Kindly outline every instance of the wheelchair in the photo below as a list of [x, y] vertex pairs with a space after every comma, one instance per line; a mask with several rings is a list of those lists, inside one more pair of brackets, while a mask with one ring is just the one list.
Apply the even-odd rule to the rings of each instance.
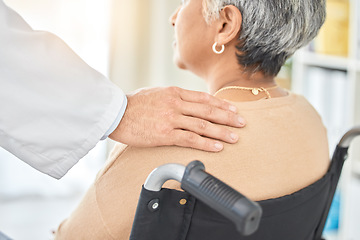
[[[348, 149], [352, 140], [360, 134], [360, 125], [350, 130], [342, 137], [335, 150], [327, 173], [320, 179], [314, 183], [294, 193], [281, 197], [255, 202], [250, 200], [215, 177], [206, 172], [203, 164], [199, 161], [193, 161], [187, 167], [177, 164], [167, 164], [159, 167], [150, 174], [142, 188], [131, 233], [130, 240], [272, 240], [323, 240], [322, 234], [329, 211], [338, 183], [344, 163], [348, 155]], [[184, 191], [162, 188], [163, 183], [171, 179], [181, 182], [181, 187]]]

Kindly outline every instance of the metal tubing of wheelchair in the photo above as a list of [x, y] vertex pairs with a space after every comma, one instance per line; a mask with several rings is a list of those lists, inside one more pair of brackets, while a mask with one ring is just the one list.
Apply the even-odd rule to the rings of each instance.
[[360, 135], [360, 126], [356, 126], [358, 127], [355, 127], [350, 130], [343, 136], [338, 145], [343, 148], [347, 148], [349, 147], [351, 143], [354, 138]]
[[160, 191], [164, 183], [170, 179], [175, 180], [181, 183], [181, 188], [203, 202], [211, 208], [233, 221], [238, 231], [243, 235], [249, 235], [255, 232], [259, 225], [262, 213], [262, 210], [259, 204], [248, 199], [240, 193], [218, 179], [204, 171], [205, 169], [204, 165], [199, 161], [193, 161], [186, 166], [175, 164], [165, 164], [153, 170], [148, 177], [144, 185], [144, 189], [151, 191]]
[[185, 166], [178, 164], [165, 164], [153, 170], [148, 177], [144, 185], [144, 188], [150, 191], [160, 191], [164, 183], [169, 180], [175, 180], [179, 182], [181, 182], [182, 179], [185, 171]]

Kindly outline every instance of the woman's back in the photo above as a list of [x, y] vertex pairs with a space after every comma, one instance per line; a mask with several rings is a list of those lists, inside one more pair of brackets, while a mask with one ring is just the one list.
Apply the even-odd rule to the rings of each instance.
[[[218, 177], [254, 200], [260, 200], [282, 196], [296, 191], [316, 181], [326, 173], [329, 162], [329, 155], [326, 131], [319, 116], [303, 97], [293, 94], [286, 97], [268, 99], [250, 102], [234, 103], [239, 109], [240, 114], [247, 120], [247, 125], [244, 129], [234, 130], [238, 132], [240, 139], [238, 143], [233, 145], [227, 145], [221, 153], [211, 153], [177, 147], [137, 148], [129, 147], [120, 152], [116, 160], [121, 167], [118, 173], [123, 178], [131, 179], [139, 174], [144, 182], [147, 176], [154, 168], [166, 163], [180, 163], [185, 165], [194, 160], [200, 160], [204, 162], [207, 171]], [[179, 188], [177, 183], [169, 183], [165, 186]]]
[[[304, 98], [293, 94], [289, 94], [277, 86], [275, 78], [284, 63], [296, 50], [310, 42], [316, 35], [325, 19], [325, 0], [313, 1], [293, 1], [285, 0], [279, 5], [279, 1], [203, 0], [184, 0], [169, 20], [174, 28], [174, 61], [179, 68], [189, 70], [204, 80], [211, 94], [219, 93], [236, 96], [239, 113], [248, 123], [244, 129], [231, 129], [240, 135], [239, 143], [232, 145], [226, 145], [221, 153], [209, 153], [177, 147], [137, 148], [117, 146], [107, 166], [99, 174], [94, 184], [89, 190], [83, 201], [67, 222], [60, 226], [58, 237], [66, 239], [128, 239], [130, 232], [141, 188], [147, 176], [154, 168], [166, 163], [180, 163], [185, 165], [194, 160], [200, 160], [205, 164], [207, 171], [224, 181], [253, 200], [269, 199], [292, 193], [313, 183], [324, 175], [329, 165], [329, 158], [326, 131], [318, 114]], [[196, 129], [201, 133], [212, 128], [200, 124]], [[179, 188], [179, 183], [167, 182], [164, 187]], [[191, 116], [186, 116], [183, 121], [192, 122]], [[189, 109], [180, 109], [185, 113]]]
[[[303, 97], [293, 94], [283, 97], [247, 102], [234, 103], [239, 109], [240, 114], [247, 120], [247, 126], [239, 131], [240, 139], [236, 145], [227, 145], [221, 153], [210, 153], [177, 147], [139, 148], [125, 147], [120, 145], [116, 146], [107, 166], [100, 172], [94, 185], [89, 191], [81, 205], [67, 221], [60, 228], [59, 236], [72, 237], [65, 234], [77, 232], [82, 236], [83, 229], [92, 229], [89, 231], [101, 232], [118, 239], [128, 239], [141, 187], [149, 173], [158, 166], [167, 163], [180, 163], [185, 165], [194, 160], [201, 160], [206, 165], [206, 170], [253, 200], [262, 200], [287, 195], [307, 186], [320, 178], [326, 173], [329, 163], [329, 157], [326, 131], [318, 114]], [[164, 187], [179, 189], [179, 184], [170, 180]], [[96, 217], [89, 218], [90, 212], [96, 212]], [[100, 224], [95, 224], [98, 218], [102, 219]]]

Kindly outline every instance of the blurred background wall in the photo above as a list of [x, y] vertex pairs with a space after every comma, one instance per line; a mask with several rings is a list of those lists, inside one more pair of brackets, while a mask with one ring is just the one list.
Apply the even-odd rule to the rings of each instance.
[[179, 5], [179, 1], [149, 0], [134, 0], [130, 1], [122, 0], [117, 1], [113, 1], [111, 12], [112, 17], [110, 39], [110, 78], [123, 89], [126, 91], [131, 91], [140, 87], [155, 86], [164, 86], [175, 85], [195, 90], [206, 90], [205, 85], [201, 80], [192, 74], [177, 68], [172, 61], [172, 44], [174, 40], [173, 28], [170, 24], [169, 17]]

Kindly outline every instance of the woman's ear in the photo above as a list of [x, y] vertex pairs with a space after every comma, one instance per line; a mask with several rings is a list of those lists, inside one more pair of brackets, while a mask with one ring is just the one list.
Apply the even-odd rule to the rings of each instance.
[[232, 5], [228, 5], [224, 7], [220, 13], [220, 18], [216, 21], [218, 21], [218, 26], [217, 35], [215, 40], [220, 45], [225, 45], [237, 38], [239, 32], [240, 32], [242, 21], [242, 15], [239, 9], [236, 7]]

